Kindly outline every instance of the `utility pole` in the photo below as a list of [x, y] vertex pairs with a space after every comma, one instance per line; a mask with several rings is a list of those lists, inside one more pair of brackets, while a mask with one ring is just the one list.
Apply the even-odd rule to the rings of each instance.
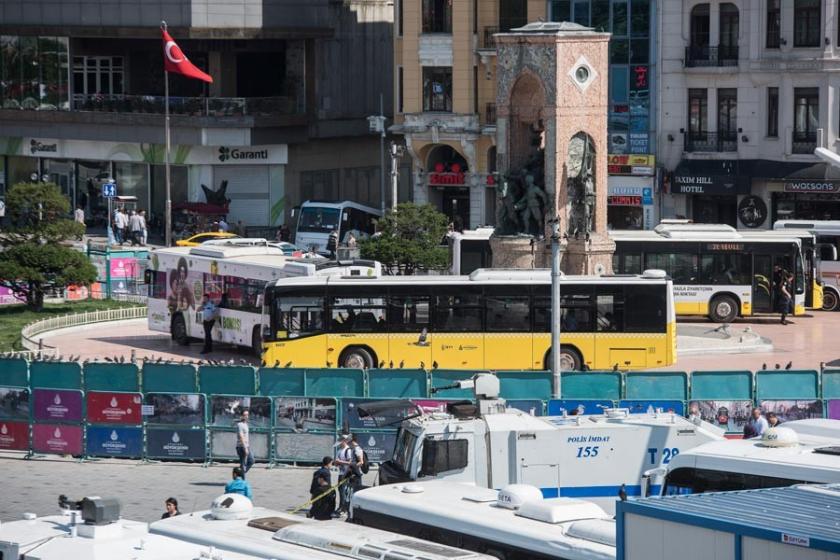
[[552, 256], [551, 285], [551, 359], [552, 381], [552, 398], [557, 399], [561, 398], [562, 391], [561, 368], [561, 298], [560, 279], [562, 275], [560, 267], [560, 243], [561, 237], [559, 220], [555, 219], [551, 222], [552, 228], [551, 242]]
[[391, 142], [391, 193], [392, 197], [391, 206], [392, 211], [396, 211], [398, 200], [399, 160], [404, 156], [404, 146], [393, 142]]
[[380, 114], [367, 117], [370, 132], [376, 133], [380, 133], [380, 186], [381, 208], [383, 215], [386, 209], [385, 194], [385, 148], [386, 126], [385, 127], [386, 118], [384, 115], [384, 95], [380, 92]]

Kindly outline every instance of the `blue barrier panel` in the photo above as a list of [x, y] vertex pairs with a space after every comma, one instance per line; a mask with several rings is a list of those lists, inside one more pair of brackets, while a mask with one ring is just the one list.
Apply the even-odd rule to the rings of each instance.
[[741, 370], [727, 370], [725, 371], [696, 371], [691, 373], [690, 400], [751, 400], [753, 396], [753, 380], [751, 371]]
[[273, 426], [277, 431], [312, 432], [329, 432], [334, 434], [337, 424], [337, 401], [333, 398], [289, 397], [273, 397]]
[[544, 416], [544, 401], [533, 399], [515, 399], [513, 400], [507, 400], [506, 403], [507, 408], [516, 409], [535, 416]]
[[242, 411], [247, 409], [249, 413], [249, 425], [251, 430], [270, 429], [272, 420], [272, 405], [271, 398], [265, 397], [230, 395], [210, 395], [208, 426], [219, 428], [233, 428], [241, 417]]
[[29, 386], [28, 373], [28, 364], [26, 360], [17, 358], [0, 358], [0, 385], [5, 386], [13, 386], [24, 387]]
[[603, 414], [603, 408], [612, 408], [614, 404], [613, 400], [599, 399], [594, 400], [590, 399], [553, 399], [548, 401], [547, 406], [548, 416], [561, 416], [564, 411], [569, 415], [594, 414]]
[[634, 371], [625, 373], [625, 398], [634, 400], [647, 399], [660, 399], [684, 401], [688, 398], [688, 375], [684, 372], [654, 372]]
[[313, 397], [364, 397], [365, 391], [364, 370], [337, 368], [335, 369], [307, 369], [305, 373], [305, 395]]
[[31, 416], [30, 395], [30, 390], [25, 387], [4, 387], [0, 386], [0, 420], [16, 420], [28, 422]]
[[755, 372], [755, 392], [757, 401], [772, 399], [788, 399], [811, 400], [819, 398], [819, 375], [817, 371], [811, 370], [768, 370]]
[[198, 370], [199, 392], [206, 394], [227, 394], [256, 395], [256, 376], [255, 369], [250, 366], [200, 366]]
[[110, 426], [104, 425], [87, 425], [86, 456], [138, 458], [143, 456], [143, 427]]
[[186, 364], [161, 364], [145, 362], [142, 369], [142, 392], [178, 393], [191, 393], [198, 392], [197, 373], [195, 366]]
[[672, 412], [680, 416], [685, 416], [685, 403], [681, 400], [667, 400], [627, 399], [619, 402], [619, 408], [628, 408], [631, 413], [642, 413], [653, 412], [660, 408], [665, 413]]
[[305, 394], [305, 370], [297, 368], [261, 368], [257, 371], [259, 395], [264, 396], [299, 395]]
[[471, 379], [476, 371], [460, 370], [444, 370], [438, 369], [430, 372], [430, 395], [434, 398], [453, 400], [454, 399], [465, 399], [472, 400], [474, 397], [472, 389], [450, 389], [433, 392], [433, 389], [450, 385], [458, 381]]
[[134, 364], [126, 363], [89, 363], [84, 368], [84, 390], [89, 391], [132, 392], [139, 392], [140, 388], [139, 375], [139, 370]]
[[621, 396], [621, 388], [622, 380], [620, 372], [612, 372], [594, 371], [592, 372], [563, 372], [561, 379], [562, 384], [561, 397], [565, 399], [584, 399], [619, 400]]
[[319, 463], [324, 456], [335, 456], [335, 444], [336, 438], [335, 433], [304, 433], [274, 432], [274, 460], [280, 462], [298, 462]]
[[371, 463], [381, 463], [391, 459], [396, 443], [396, 431], [382, 432], [370, 432], [360, 431], [354, 433], [357, 437], [359, 443], [362, 447]]
[[814, 399], [789, 399], [781, 400], [767, 399], [758, 401], [759, 406], [765, 414], [771, 412], [775, 413], [781, 422], [786, 422], [794, 420], [798, 420], [818, 418], [824, 418], [825, 412], [822, 400]]
[[822, 380], [822, 395], [824, 399], [835, 399], [840, 398], [840, 369], [832, 369], [824, 369], [821, 376]]
[[[225, 430], [213, 428], [209, 430], [209, 455], [210, 459], [239, 460], [236, 450], [237, 438], [237, 431], [229, 429]], [[267, 431], [259, 431], [251, 430], [249, 434], [250, 449], [256, 462], [265, 462], [270, 460], [271, 456], [270, 451], [270, 433]]]
[[369, 369], [368, 374], [368, 395], [373, 398], [422, 398], [428, 396], [428, 376], [426, 370], [402, 369]]
[[146, 457], [157, 459], [166, 459], [192, 461], [204, 461], [207, 455], [206, 440], [206, 431], [202, 429], [176, 428], [153, 428], [149, 427], [146, 431], [147, 436], [146, 443]]
[[37, 361], [30, 364], [30, 388], [37, 388], [74, 389], [82, 390], [82, 375], [81, 364], [74, 362], [39, 362]]
[[552, 393], [552, 376], [551, 372], [543, 371], [500, 371], [496, 374], [500, 381], [500, 393], [502, 398], [509, 399], [547, 399], [551, 397]]

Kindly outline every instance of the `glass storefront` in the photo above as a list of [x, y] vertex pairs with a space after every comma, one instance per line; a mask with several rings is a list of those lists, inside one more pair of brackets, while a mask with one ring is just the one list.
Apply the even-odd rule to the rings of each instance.
[[0, 107], [8, 109], [55, 110], [66, 110], [70, 109], [68, 84], [69, 76], [68, 62], [69, 40], [65, 37], [47, 37], [0, 35]]
[[25, 182], [31, 182], [33, 173], [37, 176], [39, 172], [38, 165], [38, 159], [33, 157], [15, 156], [9, 156], [7, 159], [7, 172], [6, 176], [9, 187], [13, 186], [18, 183]]
[[772, 195], [772, 221], [791, 219], [806, 220], [840, 220], [840, 193], [797, 193], [775, 192]]
[[73, 203], [74, 201], [74, 196], [72, 184], [72, 161], [68, 160], [42, 159], [42, 173], [49, 178], [50, 181], [56, 184], [64, 195]]
[[120, 196], [133, 196], [137, 198], [137, 209], [148, 210], [149, 202], [149, 173], [148, 164], [144, 163], [114, 162], [114, 170], [117, 187], [117, 191]]
[[695, 195], [691, 197], [692, 211], [692, 218], [695, 223], [720, 224], [725, 224], [733, 227], [737, 227], [737, 195]]
[[640, 230], [644, 228], [644, 216], [643, 207], [640, 202], [638, 205], [623, 205], [611, 203], [608, 206], [607, 219], [608, 217], [608, 229], [613, 230]]
[[111, 175], [111, 163], [107, 161], [77, 161], [77, 204], [82, 205], [90, 224], [95, 225], [103, 225], [107, 223], [107, 203], [101, 195], [101, 186]]
[[[151, 203], [147, 216], [147, 222], [151, 230], [162, 232], [164, 228], [165, 205], [166, 199], [165, 165], [152, 165]], [[174, 204], [188, 201], [188, 167], [180, 165], [170, 165], [171, 176], [170, 193], [172, 203]]]

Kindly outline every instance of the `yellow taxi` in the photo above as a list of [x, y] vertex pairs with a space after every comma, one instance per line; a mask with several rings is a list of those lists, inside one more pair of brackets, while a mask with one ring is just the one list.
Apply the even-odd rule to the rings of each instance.
[[176, 246], [185, 247], [189, 247], [198, 246], [207, 241], [219, 239], [223, 239], [238, 238], [239, 236], [235, 234], [227, 232], [203, 232], [184, 239], [176, 241]]

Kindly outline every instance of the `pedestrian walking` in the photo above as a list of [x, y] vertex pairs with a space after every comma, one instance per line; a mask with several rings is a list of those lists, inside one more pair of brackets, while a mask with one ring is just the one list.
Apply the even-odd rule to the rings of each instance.
[[139, 213], [132, 210], [129, 219], [129, 226], [130, 238], [132, 246], [140, 245], [142, 238], [142, 219]]
[[349, 480], [352, 475], [352, 467], [355, 463], [353, 450], [350, 444], [351, 438], [351, 434], [343, 434], [339, 442], [339, 449], [334, 463], [339, 467], [339, 506], [336, 513], [340, 514], [349, 511], [350, 485], [351, 481]]
[[333, 464], [333, 459], [326, 455], [322, 460], [320, 468], [316, 470], [313, 475], [310, 490], [310, 494], [312, 502], [308, 517], [318, 520], [327, 520], [331, 519], [335, 508], [335, 490], [331, 488], [331, 475], [329, 467]]
[[351, 435], [350, 446], [352, 450], [354, 463], [351, 467], [352, 476], [350, 482], [351, 488], [353, 492], [360, 490], [362, 487], [363, 475], [369, 471], [369, 465], [365, 451], [359, 443], [356, 434]]
[[249, 411], [246, 409], [242, 411], [240, 420], [236, 423], [237, 431], [237, 438], [236, 451], [239, 458], [240, 464], [244, 479], [254, 463], [254, 459], [250, 445], [249, 430]]
[[170, 497], [165, 500], [165, 509], [166, 511], [162, 514], [161, 519], [165, 519], [177, 516], [181, 514], [178, 508], [178, 503], [177, 499], [173, 497]]
[[141, 245], [146, 246], [148, 237], [148, 225], [146, 219], [146, 214], [145, 210], [140, 210], [139, 214], [141, 221]]
[[74, 221], [83, 225], [85, 224], [85, 213], [83, 208], [80, 204], [76, 209], [74, 213]]
[[202, 355], [213, 351], [212, 335], [212, 331], [218, 312], [218, 308], [211, 300], [209, 294], [205, 293], [203, 297], [201, 309], [204, 332], [204, 346], [201, 352]]
[[128, 218], [123, 207], [119, 207], [116, 211], [114, 220], [115, 236], [116, 242], [121, 245], [125, 244], [128, 224]]
[[777, 297], [778, 295], [778, 304], [781, 315], [781, 324], [786, 325], [788, 324], [786, 318], [791, 309], [792, 298], [791, 296], [792, 282], [793, 276], [789, 274], [785, 273], [779, 283]]
[[333, 229], [329, 235], [327, 243], [327, 250], [330, 254], [330, 259], [335, 259], [338, 246], [338, 233], [337, 229]]
[[753, 407], [750, 419], [745, 427], [745, 438], [747, 438], [747, 433], [750, 433], [749, 437], [761, 437], [768, 427], [768, 421], [763, 417], [761, 409], [758, 407]]
[[244, 475], [240, 467], [234, 467], [232, 473], [232, 480], [226, 484], [224, 492], [227, 494], [233, 493], [242, 495], [253, 501], [253, 494], [249, 483], [244, 479]]

